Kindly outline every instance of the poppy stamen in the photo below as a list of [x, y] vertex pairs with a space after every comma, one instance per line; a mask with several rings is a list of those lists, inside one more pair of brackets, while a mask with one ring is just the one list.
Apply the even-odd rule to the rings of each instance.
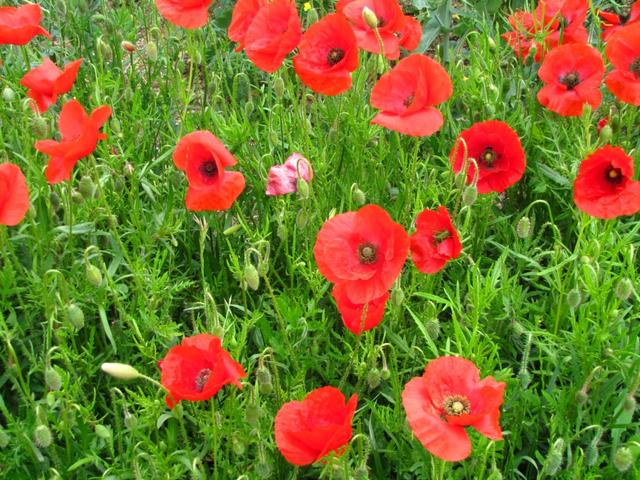
[[621, 169], [613, 167], [614, 166], [609, 166], [605, 171], [605, 178], [610, 184], [616, 185], [620, 184], [623, 180], [623, 175]]
[[470, 402], [467, 397], [460, 395], [454, 395], [452, 396], [446, 397], [443, 404], [443, 408], [446, 414], [450, 416], [458, 416], [470, 413]]
[[332, 48], [329, 52], [327, 56], [327, 61], [330, 66], [333, 66], [340, 62], [345, 56], [345, 52], [343, 49], [339, 48]]
[[377, 259], [377, 247], [371, 243], [367, 242], [358, 246], [358, 253], [359, 259], [361, 264], [370, 264], [374, 263]]
[[205, 177], [212, 178], [218, 173], [218, 169], [216, 164], [214, 161], [210, 160], [205, 162], [200, 166], [200, 171]]
[[636, 78], [640, 79], [640, 57], [637, 57], [634, 62], [632, 62], [629, 68], [632, 73], [636, 76]]
[[564, 84], [567, 88], [568, 90], [572, 90], [580, 83], [580, 79], [578, 73], [574, 71], [569, 73], [562, 78], [561, 77], [560, 83]]
[[211, 373], [211, 369], [207, 368], [203, 368], [198, 374], [195, 380], [195, 390], [198, 392], [202, 392], [207, 383]]
[[497, 158], [497, 154], [491, 147], [487, 147], [482, 153], [480, 157], [480, 159], [481, 163], [487, 167], [491, 167], [494, 162], [495, 162]]

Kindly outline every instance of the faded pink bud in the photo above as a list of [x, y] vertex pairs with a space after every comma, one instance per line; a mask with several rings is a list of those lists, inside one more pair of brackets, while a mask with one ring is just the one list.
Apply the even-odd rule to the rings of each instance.
[[313, 173], [310, 162], [299, 153], [294, 153], [281, 165], [276, 165], [270, 168], [268, 178], [266, 194], [270, 196], [276, 196], [296, 192], [298, 177], [308, 182], [313, 178]]

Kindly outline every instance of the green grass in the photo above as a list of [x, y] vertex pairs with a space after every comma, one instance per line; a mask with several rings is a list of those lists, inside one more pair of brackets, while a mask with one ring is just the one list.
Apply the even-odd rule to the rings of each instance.
[[[290, 59], [272, 77], [257, 70], [225, 37], [231, 4], [225, 1], [212, 9], [208, 27], [189, 33], [161, 20], [152, 1], [46, 0], [44, 25], [56, 36], [53, 43], [40, 37], [24, 48], [2, 46], [1, 84], [16, 91], [15, 99], [0, 104], [0, 160], [18, 163], [28, 178], [33, 208], [18, 227], [1, 227], [0, 318], [0, 426], [8, 442], [0, 442], [0, 470], [2, 478], [108, 478], [112, 479], [247, 478], [498, 479], [560, 478], [573, 479], [640, 478], [639, 466], [622, 475], [611, 463], [617, 448], [640, 441], [640, 422], [623, 404], [640, 384], [639, 216], [606, 221], [589, 218], [574, 207], [571, 187], [580, 160], [600, 144], [594, 123], [605, 114], [618, 121], [612, 141], [640, 160], [639, 109], [616, 103], [608, 92], [598, 112], [575, 119], [562, 118], [538, 105], [536, 66], [522, 66], [499, 36], [505, 29], [506, 4], [495, 17], [482, 16], [468, 5], [458, 6], [450, 40], [440, 33], [429, 47], [453, 78], [454, 94], [441, 108], [446, 124], [435, 136], [415, 140], [369, 124], [374, 112], [368, 100], [379, 64], [376, 57], [362, 52], [352, 90], [335, 98], [318, 96], [304, 88], [293, 72]], [[312, 250], [319, 228], [332, 212], [355, 210], [354, 184], [410, 231], [418, 212], [442, 204], [453, 210], [459, 197], [447, 156], [459, 131], [490, 117], [506, 121], [520, 134], [528, 158], [525, 178], [502, 195], [485, 195], [455, 216], [464, 246], [463, 255], [435, 276], [422, 275], [408, 262], [399, 283], [405, 301], [390, 304], [382, 324], [357, 340], [343, 326], [330, 294], [330, 286], [318, 272]], [[444, 354], [464, 356], [507, 385], [501, 420], [506, 440], [498, 443], [473, 435], [474, 453], [468, 461], [445, 465], [426, 452], [410, 431], [399, 397], [406, 381], [422, 372], [427, 361]], [[60, 104], [39, 118], [29, 108], [19, 80], [26, 71], [25, 54], [34, 66], [47, 54], [58, 64], [84, 57], [72, 95], [88, 108], [108, 103], [114, 112], [95, 154], [77, 163], [73, 181], [49, 187], [43, 173], [46, 158], [34, 150], [35, 139], [53, 137]], [[163, 392], [147, 382], [123, 383], [101, 373], [101, 362], [128, 362], [150, 377], [159, 378], [157, 363], [182, 337], [202, 332], [216, 333], [248, 373], [244, 389], [225, 388], [209, 402], [184, 402], [171, 412], [165, 405]], [[347, 370], [343, 393], [360, 395], [347, 454], [324, 465], [293, 469], [276, 450], [272, 422], [280, 405], [323, 385], [338, 386]], [[189, 213], [184, 206], [186, 180], [170, 159], [178, 138], [198, 128], [212, 131], [235, 154], [248, 186], [231, 210], [223, 213]], [[264, 193], [268, 169], [296, 150], [311, 160], [315, 173], [309, 198], [267, 198]], [[251, 247], [261, 252], [265, 272], [257, 291], [241, 289], [240, 280]], [[36, 447], [33, 431], [42, 424], [49, 428], [54, 439], [48, 448]], [[76, 330], [65, 315], [70, 303], [84, 311], [84, 327]], [[621, 278], [629, 279], [636, 289], [627, 301], [613, 293]], [[256, 383], [255, 371], [262, 364], [272, 373], [272, 391]], [[76, 191], [84, 175], [98, 187], [93, 198], [84, 198]], [[421, 2], [418, 14], [423, 24], [436, 13], [437, 2]], [[104, 281], [97, 288], [86, 280], [86, 264], [99, 268]], [[525, 216], [532, 220], [531, 236], [517, 237], [515, 226]], [[50, 368], [61, 376], [61, 387], [51, 391], [44, 378]], [[157, 44], [158, 60], [152, 63], [146, 55], [149, 42]], [[123, 39], [138, 45], [131, 56], [119, 46]], [[566, 300], [579, 292], [580, 303], [572, 308]], [[280, 97], [274, 85], [282, 80], [286, 88]], [[584, 403], [576, 395], [584, 386], [588, 393]]]

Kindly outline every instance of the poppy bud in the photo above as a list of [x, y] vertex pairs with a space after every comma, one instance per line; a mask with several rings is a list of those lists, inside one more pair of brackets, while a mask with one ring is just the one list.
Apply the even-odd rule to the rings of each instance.
[[623, 411], [628, 414], [633, 414], [636, 408], [636, 401], [634, 395], [630, 393], [630, 394], [626, 395], [624, 400], [623, 403]]
[[145, 50], [146, 56], [148, 60], [152, 63], [155, 63], [158, 59], [158, 51], [156, 43], [153, 41], [149, 41], [146, 45]]
[[79, 306], [75, 304], [71, 303], [66, 306], [66, 318], [69, 323], [77, 330], [83, 328], [84, 324], [84, 316], [83, 312]]
[[121, 47], [126, 51], [130, 53], [134, 52], [136, 49], [135, 45], [132, 43], [128, 41], [125, 40], [121, 42]]
[[212, 328], [211, 333], [212, 335], [217, 337], [221, 339], [223, 338], [225, 333], [224, 329], [221, 325], [217, 324]]
[[317, 10], [315, 8], [311, 8], [308, 12], [307, 15], [308, 25], [311, 25], [317, 22], [319, 18]]
[[527, 388], [531, 382], [531, 375], [525, 367], [524, 369], [523, 369], [519, 372], [518, 377], [520, 381], [522, 388]]
[[634, 456], [632, 451], [627, 447], [620, 447], [615, 453], [613, 459], [613, 463], [616, 469], [620, 472], [625, 472], [630, 469], [634, 462]]
[[299, 210], [296, 216], [296, 225], [298, 229], [303, 230], [306, 226], [308, 223], [309, 218], [307, 213], [306, 210], [302, 209], [300, 210]]
[[601, 439], [602, 435], [602, 429], [598, 426], [596, 433], [594, 437], [588, 446], [585, 452], [585, 457], [587, 466], [592, 467], [598, 463], [599, 453], [598, 445]]
[[50, 202], [52, 207], [54, 211], [58, 210], [60, 206], [60, 199], [58, 195], [55, 191], [51, 191], [49, 197]]
[[359, 206], [363, 206], [366, 202], [366, 196], [364, 192], [356, 185], [354, 183], [355, 187], [353, 191], [353, 199], [356, 205]]
[[3, 89], [2, 94], [2, 98], [7, 102], [12, 102], [15, 98], [15, 92], [8, 86]]
[[260, 386], [265, 385], [271, 385], [272, 383], [272, 377], [270, 372], [266, 367], [262, 366], [257, 369], [256, 375], [257, 381]]
[[245, 454], [246, 450], [246, 446], [244, 442], [235, 435], [232, 438], [232, 448], [235, 454], [239, 456], [243, 456]]
[[0, 449], [3, 449], [7, 447], [10, 441], [10, 438], [6, 431], [0, 428]]
[[390, 379], [391, 373], [388, 367], [385, 364], [381, 370], [380, 372], [382, 380], [386, 381]]
[[110, 119], [109, 125], [112, 132], [119, 135], [121, 132], [121, 124], [119, 120], [115, 117], [114, 117]]
[[97, 288], [101, 286], [103, 278], [102, 279], [102, 274], [99, 268], [87, 262], [85, 268], [85, 275], [86, 279], [89, 283], [91, 285]]
[[629, 298], [633, 292], [633, 285], [631, 281], [627, 278], [623, 278], [618, 281], [615, 290], [615, 294], [617, 298], [621, 301], [625, 301], [629, 299]]
[[73, 190], [71, 195], [72, 201], [73, 203], [77, 205], [82, 205], [80, 204], [84, 203], [84, 198], [77, 190]]
[[309, 185], [307, 181], [306, 181], [302, 178], [298, 178], [297, 181], [297, 191], [299, 198], [305, 200], [309, 198]]
[[354, 479], [357, 480], [368, 480], [369, 478], [369, 473], [368, 469], [366, 465], [360, 465], [354, 472]]
[[111, 439], [112, 436], [111, 431], [108, 427], [105, 426], [100, 424], [96, 424], [95, 427], [95, 432], [97, 437], [107, 441]]
[[529, 237], [531, 233], [531, 222], [528, 217], [524, 216], [518, 222], [516, 226], [516, 233], [519, 238], [524, 239]]
[[375, 367], [368, 371], [366, 380], [369, 387], [372, 390], [376, 388], [380, 385], [381, 381], [381, 376], [380, 371], [376, 368]]
[[583, 386], [581, 389], [577, 391], [574, 397], [575, 400], [578, 405], [583, 405], [587, 402], [589, 397], [587, 389]]
[[42, 117], [36, 116], [32, 118], [32, 131], [33, 135], [37, 138], [45, 138], [48, 134], [48, 126], [46, 120]]
[[91, 178], [85, 175], [80, 179], [78, 188], [80, 193], [83, 197], [83, 198], [88, 199], [93, 198], [96, 188]]
[[136, 428], [138, 424], [138, 417], [125, 410], [124, 417], [124, 424], [127, 429], [132, 430]]
[[397, 307], [400, 307], [403, 302], [405, 297], [402, 288], [399, 286], [397, 286], [392, 289], [391, 294], [391, 299], [392, 303]]
[[48, 448], [51, 444], [53, 440], [51, 431], [46, 425], [40, 425], [35, 428], [34, 433], [34, 442], [38, 448]]
[[578, 307], [582, 302], [582, 296], [579, 288], [575, 288], [568, 292], [566, 299], [567, 303], [571, 309], [574, 309]]
[[503, 480], [503, 476], [501, 472], [494, 466], [494, 468], [491, 472], [487, 478], [487, 480]]
[[241, 73], [236, 74], [233, 80], [233, 89], [234, 97], [236, 101], [245, 101], [249, 97], [250, 87], [250, 81], [248, 77], [244, 72], [239, 72]]
[[271, 477], [272, 469], [271, 465], [265, 461], [260, 461], [262, 462], [257, 463], [255, 467], [255, 471], [256, 475], [260, 478], [267, 478]]
[[428, 320], [425, 324], [425, 329], [430, 338], [434, 340], [438, 338], [440, 334], [441, 328], [439, 320], [436, 318], [432, 318], [434, 319]]
[[285, 85], [284, 81], [282, 77], [276, 77], [274, 81], [273, 88], [275, 94], [277, 98], [282, 98], [284, 95], [285, 89]]
[[496, 50], [496, 44], [495, 40], [491, 37], [488, 37], [487, 40], [488, 45], [491, 50]]
[[245, 417], [249, 425], [255, 427], [258, 423], [262, 413], [261, 408], [257, 404], [251, 403], [247, 407], [245, 411]]
[[362, 11], [362, 18], [365, 23], [372, 29], [377, 29], [378, 27], [378, 19], [375, 13], [369, 8], [365, 6]]
[[60, 374], [52, 367], [48, 367], [45, 371], [44, 377], [46, 385], [50, 391], [56, 391], [60, 389], [62, 384], [62, 380]]
[[118, 193], [123, 191], [125, 187], [125, 183], [122, 178], [119, 177], [121, 176], [116, 176], [113, 181], [113, 185], [114, 191], [118, 192]]
[[470, 185], [464, 189], [462, 197], [462, 201], [465, 206], [470, 206], [475, 203], [477, 199], [478, 193], [477, 189], [475, 185]]
[[276, 231], [277, 236], [280, 240], [284, 242], [287, 238], [287, 228], [285, 224], [283, 223], [279, 223], [277, 227], [277, 233]]
[[97, 39], [96, 46], [97, 50], [101, 58], [106, 61], [110, 61], [112, 59], [113, 55], [111, 47], [100, 37]]
[[253, 265], [249, 263], [244, 267], [243, 276], [243, 280], [246, 284], [250, 288], [255, 291], [259, 288], [260, 281], [257, 269]]
[[544, 467], [544, 471], [547, 475], [552, 476], [556, 474], [560, 470], [562, 466], [565, 444], [564, 440], [560, 437], [553, 445], [550, 450], [546, 459]]
[[[485, 111], [488, 117], [492, 117], [495, 115], [496, 111], [495, 106], [491, 104], [486, 104], [485, 107]], [[492, 86], [497, 90], [497, 89], [493, 84]]]
[[228, 236], [233, 234], [239, 230], [240, 230], [241, 226], [241, 224], [235, 224], [228, 228], [223, 231], [223, 235]]
[[127, 364], [119, 363], [103, 363], [100, 368], [106, 373], [118, 379], [123, 380], [132, 380], [140, 377], [140, 373], [133, 367]]
[[256, 107], [250, 97], [245, 103], [244, 106], [245, 116], [250, 117]]
[[607, 124], [600, 131], [600, 138], [602, 142], [602, 143], [607, 144], [611, 140], [613, 132], [613, 130], [611, 126]]

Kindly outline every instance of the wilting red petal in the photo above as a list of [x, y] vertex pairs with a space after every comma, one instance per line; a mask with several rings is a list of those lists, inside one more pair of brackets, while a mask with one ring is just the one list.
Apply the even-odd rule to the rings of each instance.
[[29, 193], [27, 183], [24, 175], [18, 166], [10, 163], [0, 164], [0, 225], [14, 226], [21, 222], [29, 208]]
[[196, 29], [205, 26], [208, 21], [208, 9], [213, 0], [156, 0], [156, 5], [161, 15], [170, 22], [180, 27], [190, 29]]
[[411, 237], [410, 244], [412, 260], [418, 269], [423, 273], [432, 274], [442, 269], [448, 261], [459, 257], [462, 247], [458, 234], [452, 223], [446, 207], [439, 206], [437, 210], [423, 210], [418, 216], [416, 222], [416, 231]]

